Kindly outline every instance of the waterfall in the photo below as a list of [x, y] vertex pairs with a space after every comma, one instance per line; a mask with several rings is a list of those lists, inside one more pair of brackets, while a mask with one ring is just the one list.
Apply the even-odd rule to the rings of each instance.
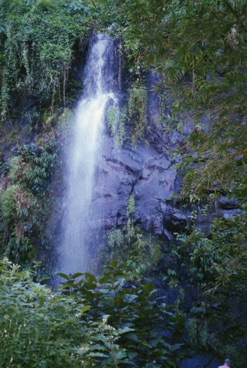
[[116, 61], [114, 55], [116, 54], [113, 40], [104, 35], [100, 34], [95, 36], [89, 51], [83, 74], [83, 94], [75, 111], [75, 117], [70, 147], [68, 148], [67, 161], [67, 171], [66, 175], [67, 179], [66, 192], [64, 200], [64, 215], [62, 229], [62, 238], [59, 255], [58, 266], [62, 272], [71, 273], [79, 271], [90, 271], [89, 262], [88, 238], [96, 234], [90, 234], [90, 225], [91, 215], [93, 208], [93, 201], [94, 193], [99, 192], [100, 179], [96, 177], [96, 168], [98, 164], [104, 131], [104, 119], [106, 107], [111, 103], [116, 103], [116, 98], [113, 91], [116, 90], [116, 85], [114, 70]]

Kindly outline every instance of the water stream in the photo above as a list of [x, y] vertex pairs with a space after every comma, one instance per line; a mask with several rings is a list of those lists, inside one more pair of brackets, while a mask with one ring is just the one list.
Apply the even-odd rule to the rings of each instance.
[[71, 143], [67, 155], [66, 192], [63, 205], [65, 209], [64, 214], [62, 230], [62, 242], [60, 247], [59, 266], [60, 271], [68, 273], [73, 273], [79, 271], [90, 271], [89, 263], [88, 237], [95, 234], [90, 234], [90, 223], [93, 203], [92, 199], [97, 188], [100, 183], [96, 176], [96, 168], [101, 152], [102, 141], [104, 133], [104, 121], [106, 106], [112, 101], [117, 101], [113, 92], [114, 86], [114, 75], [113, 71], [114, 63], [113, 59], [114, 51], [114, 45], [112, 39], [100, 34], [95, 37], [89, 50], [87, 61], [83, 73], [83, 94], [75, 111], [75, 118], [72, 135]]

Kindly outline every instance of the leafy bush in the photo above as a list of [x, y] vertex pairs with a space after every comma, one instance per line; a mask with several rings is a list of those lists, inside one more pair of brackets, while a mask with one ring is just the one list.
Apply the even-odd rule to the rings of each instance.
[[1, 198], [1, 206], [3, 238], [3, 253], [13, 261], [25, 263], [32, 258], [35, 253], [33, 233], [39, 234], [39, 243], [44, 235], [44, 227], [49, 216], [52, 199], [50, 190], [51, 180], [54, 168], [58, 169], [58, 150], [56, 144], [51, 141], [46, 143], [42, 141], [40, 147], [34, 144], [20, 146], [16, 155], [9, 160], [9, 170], [6, 174], [5, 185], [2, 189]]
[[117, 342], [126, 331], [112, 328], [107, 322], [107, 318], [88, 320], [83, 316], [91, 307], [78, 299], [60, 292], [52, 292], [49, 287], [33, 282], [30, 272], [20, 270], [19, 266], [12, 264], [6, 259], [0, 262], [0, 366], [9, 368], [26, 367], [39, 367], [56, 368], [64, 366], [73, 368], [99, 366], [110, 367], [118, 367], [118, 361], [124, 364], [126, 355], [124, 349], [120, 348]]
[[163, 298], [159, 298], [155, 297], [157, 291], [152, 283], [141, 284], [137, 282], [129, 281], [130, 274], [133, 272], [130, 268], [126, 268], [126, 264], [120, 264], [114, 260], [105, 270], [102, 276], [98, 278], [89, 273], [81, 274], [80, 273], [70, 276], [60, 273], [59, 275], [65, 279], [62, 290], [70, 295], [74, 295], [76, 300], [83, 300], [92, 307], [85, 316], [85, 320], [95, 319], [99, 319], [108, 314], [108, 320], [111, 326], [117, 330], [125, 333], [120, 336], [118, 343], [125, 351], [129, 361], [130, 366], [153, 367], [160, 367], [165, 364], [168, 367], [176, 367], [181, 355], [181, 330], [183, 317], [179, 314], [175, 314], [164, 302]]
[[106, 114], [108, 126], [112, 135], [114, 135], [117, 129], [118, 117], [118, 111], [114, 106], [110, 106], [108, 109]]
[[246, 303], [245, 291], [247, 284], [246, 271], [247, 267], [246, 244], [246, 232], [242, 232], [246, 225], [246, 211], [231, 218], [218, 218], [213, 220], [208, 237], [194, 225], [187, 234], [179, 234], [176, 238], [180, 241], [173, 247], [173, 253], [177, 256], [180, 266], [178, 273], [178, 282], [182, 282], [180, 272], [182, 271], [183, 278], [186, 273], [186, 284], [187, 291], [193, 286], [193, 291], [197, 293], [191, 303], [186, 324], [189, 342], [193, 351], [202, 349], [206, 349], [213, 352], [222, 358], [227, 355], [231, 357], [238, 367], [243, 367], [246, 356], [245, 338], [247, 329], [246, 320], [246, 311], [243, 307]]
[[175, 367], [180, 355], [179, 335], [175, 333], [175, 329], [181, 322], [181, 316], [173, 314], [167, 306], [155, 297], [156, 291], [150, 283], [142, 285], [127, 284], [127, 280], [124, 276], [125, 267], [111, 264], [102, 277], [98, 278], [91, 274], [75, 274], [70, 277], [60, 273], [65, 281], [61, 292], [52, 290], [47, 286], [32, 281], [33, 274], [29, 271], [21, 271], [20, 267], [5, 259], [0, 262], [0, 366], [10, 368], [23, 367], [43, 367], [52, 368], [66, 366], [73, 368], [98, 366], [107, 367], [161, 367], [165, 363], [167, 367]]
[[23, 0], [17, 1], [4, 0], [0, 12], [0, 18], [2, 22], [1, 35], [2, 46], [0, 50], [3, 54], [2, 68], [0, 70], [2, 83], [1, 96], [1, 111], [4, 117], [8, 111], [10, 98], [15, 99], [22, 95], [38, 99], [39, 103], [50, 105], [52, 113], [55, 104], [55, 100], [65, 103], [67, 82], [71, 64], [73, 57], [73, 47], [77, 39], [83, 40], [88, 32], [86, 6], [76, 7], [76, 11], [71, 11], [71, 5], [68, 9], [66, 2], [59, 0], [44, 0], [29, 2]]
[[133, 144], [139, 139], [144, 139], [144, 133], [147, 127], [147, 92], [144, 86], [139, 83], [135, 83], [133, 86], [128, 89], [128, 98], [126, 102], [120, 113], [117, 108], [113, 106], [109, 107], [106, 114], [107, 119], [107, 123], [111, 134], [114, 137], [116, 146], [121, 146], [127, 137], [126, 130], [127, 132], [126, 126], [127, 124], [131, 125], [130, 134], [130, 138]]
[[33, 210], [33, 206], [35, 205], [35, 201], [34, 197], [31, 192], [30, 192], [23, 186], [19, 184], [14, 184], [7, 187], [3, 193], [1, 199], [2, 203], [2, 212], [3, 218], [6, 223], [6, 226], [11, 226], [15, 228], [15, 234], [17, 239], [21, 239], [23, 235], [23, 229], [21, 225], [22, 222], [27, 222], [32, 214]]
[[120, 259], [128, 264], [133, 266], [133, 271], [138, 278], [146, 272], [148, 272], [154, 267], [162, 257], [161, 244], [153, 235], [145, 235], [139, 226], [134, 225], [133, 219], [129, 218], [126, 225], [121, 228], [112, 229], [107, 236], [107, 243], [104, 248], [101, 258], [103, 264], [108, 264], [112, 260]]
[[127, 116], [130, 121], [133, 121], [133, 129], [131, 137], [133, 143], [135, 143], [137, 139], [143, 138], [147, 123], [147, 92], [144, 86], [140, 85], [135, 85], [129, 89], [129, 93], [127, 105]]
[[246, 233], [242, 231], [246, 226], [246, 213], [244, 210], [242, 213], [231, 218], [224, 219], [218, 218], [212, 222], [210, 229], [210, 236], [207, 236], [194, 225], [189, 234], [180, 234], [176, 236], [181, 244], [174, 246], [174, 254], [178, 255], [188, 267], [188, 275], [199, 285], [207, 290], [220, 288], [231, 287], [241, 290], [245, 290], [247, 284], [246, 273], [247, 260], [246, 251]]
[[114, 138], [115, 143], [117, 147], [122, 146], [125, 136], [125, 129], [124, 122], [125, 124], [126, 114], [125, 109], [120, 113], [118, 109], [114, 106], [110, 106], [107, 111], [106, 113], [107, 123], [111, 134]]

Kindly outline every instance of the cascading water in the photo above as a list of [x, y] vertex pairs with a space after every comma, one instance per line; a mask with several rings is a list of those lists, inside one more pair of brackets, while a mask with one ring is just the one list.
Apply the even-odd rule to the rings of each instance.
[[116, 87], [114, 71], [114, 57], [115, 53], [113, 40], [103, 35], [96, 35], [89, 52], [83, 75], [84, 87], [83, 95], [75, 112], [75, 120], [70, 148], [67, 157], [67, 188], [64, 203], [65, 208], [62, 229], [62, 239], [58, 264], [60, 271], [68, 273], [73, 273], [79, 271], [89, 271], [88, 248], [87, 240], [90, 232], [90, 221], [92, 209], [92, 201], [95, 191], [100, 182], [96, 180], [95, 174], [98, 160], [100, 155], [101, 142], [104, 131], [104, 115], [107, 104], [111, 101], [116, 101], [113, 91]]

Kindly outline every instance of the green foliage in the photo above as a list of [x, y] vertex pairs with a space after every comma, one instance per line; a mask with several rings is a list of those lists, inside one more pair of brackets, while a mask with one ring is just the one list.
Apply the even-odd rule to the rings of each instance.
[[[175, 315], [167, 306], [155, 297], [156, 291], [152, 284], [136, 285], [127, 285], [124, 275], [126, 267], [111, 264], [102, 277], [98, 278], [88, 273], [69, 276], [61, 274], [65, 281], [61, 292], [55, 292], [45, 285], [33, 282], [30, 271], [21, 271], [19, 267], [5, 259], [0, 262], [0, 295], [1, 299], [0, 310], [0, 365], [8, 368], [21, 367], [55, 367], [68, 366], [72, 368], [97, 366], [101, 367], [118, 367], [137, 366], [148, 367], [155, 362], [155, 367], [161, 367], [165, 363], [167, 367], [175, 367], [179, 358], [181, 345], [177, 334], [173, 336], [177, 321], [181, 317]], [[163, 329], [170, 330], [169, 338], [164, 335]]]
[[128, 90], [128, 99], [125, 105], [120, 113], [114, 106], [110, 106], [106, 114], [108, 126], [110, 130], [112, 136], [114, 136], [116, 146], [121, 146], [126, 138], [126, 125], [131, 125], [130, 138], [133, 144], [135, 143], [137, 139], [143, 139], [147, 124], [147, 92], [145, 88], [139, 84], [135, 84], [130, 88]]
[[219, 218], [213, 221], [210, 230], [210, 237], [207, 236], [194, 224], [188, 234], [177, 234], [177, 239], [181, 243], [174, 248], [174, 253], [178, 255], [183, 261], [187, 263], [189, 275], [202, 287], [209, 291], [210, 287], [214, 290], [220, 287], [236, 288], [240, 291], [245, 289], [247, 284], [246, 272], [247, 270], [246, 244], [247, 244], [246, 234], [243, 230], [246, 226], [246, 212], [242, 213], [231, 218], [223, 219]]
[[[199, 293], [194, 299], [187, 316], [186, 328], [192, 351], [204, 349], [215, 352], [219, 357], [231, 356], [232, 360], [238, 362], [238, 367], [244, 367], [243, 359], [239, 357], [246, 356], [245, 347], [242, 339], [246, 334], [247, 328], [245, 318], [245, 314], [241, 312], [243, 306], [246, 302], [245, 293], [247, 282], [246, 232], [242, 230], [246, 227], [246, 211], [229, 218], [216, 218], [208, 229], [209, 235], [205, 235], [197, 226], [197, 216], [192, 211], [191, 222], [186, 233], [177, 234], [178, 243], [173, 245], [173, 253], [177, 258], [179, 265], [177, 269], [177, 283], [181, 283], [180, 272], [186, 275], [186, 279]], [[193, 196], [192, 200], [196, 201], [197, 213], [201, 205], [197, 197]], [[202, 214], [206, 215], [204, 207]]]
[[[246, 16], [246, 4], [241, 1], [219, 1], [214, 0], [193, 2], [156, 0], [151, 2], [117, 1], [118, 15], [123, 17], [123, 21], [119, 23], [121, 32], [129, 57], [133, 57], [137, 64], [143, 63], [147, 66], [151, 66], [164, 75], [164, 82], [174, 100], [173, 112], [189, 111], [195, 120], [196, 125], [202, 116], [207, 117], [209, 128], [192, 134], [186, 147], [186, 152], [182, 149], [186, 169], [187, 191], [195, 190], [199, 193], [204, 192], [217, 185], [229, 188], [229, 182], [238, 190], [246, 181], [245, 173], [246, 157], [245, 145], [246, 139], [246, 71]], [[200, 163], [191, 170], [191, 161]], [[196, 160], [192, 153], [199, 155]], [[162, 89], [162, 94], [168, 93]]]
[[147, 93], [146, 89], [142, 86], [137, 85], [132, 87], [128, 90], [127, 115], [127, 119], [131, 121], [133, 125], [133, 129], [131, 135], [131, 139], [134, 144], [137, 139], [143, 138], [147, 123]]
[[[246, 357], [245, 347], [243, 342], [241, 342], [242, 338], [246, 335], [246, 324], [244, 324], [233, 316], [231, 311], [233, 306], [228, 297], [218, 294], [217, 295], [204, 298], [205, 301], [197, 302], [197, 305], [191, 308], [190, 315], [186, 323], [186, 328], [190, 345], [191, 345], [192, 351], [197, 350], [208, 350], [212, 351], [220, 357], [224, 358], [226, 356], [231, 357], [232, 361], [235, 361], [238, 367], [244, 368], [244, 361]], [[219, 304], [218, 310], [212, 309], [213, 301]]]
[[127, 213], [129, 217], [135, 212], [135, 201], [134, 194], [131, 194], [128, 200], [127, 209]]
[[112, 136], [114, 137], [115, 144], [117, 147], [121, 147], [123, 145], [125, 136], [126, 135], [125, 128], [126, 118], [127, 120], [126, 113], [126, 108], [125, 106], [121, 112], [119, 112], [118, 108], [114, 107], [115, 106], [110, 106], [107, 111], [106, 115], [108, 127]]
[[[247, 180], [246, 175], [246, 145], [247, 137], [246, 120], [247, 116], [246, 103], [247, 62], [246, 55], [246, 1], [231, 1], [201, 0], [196, 2], [179, 0], [173, 1], [156, 0], [152, 1], [115, 1], [111, 7], [109, 0], [104, 0], [103, 4], [114, 19], [113, 32], [119, 31], [122, 38], [121, 51], [125, 53], [137, 82], [129, 92], [129, 99], [126, 109], [126, 117], [133, 120], [134, 128], [132, 136], [134, 142], [139, 135], [143, 135], [145, 123], [145, 91], [140, 84], [140, 69], [151, 67], [158, 72], [162, 80], [159, 89], [162, 99], [173, 102], [172, 116], [174, 121], [179, 119], [181, 125], [187, 112], [195, 124], [195, 128], [178, 151], [182, 160], [178, 167], [184, 175], [184, 184], [182, 190], [183, 197], [187, 198], [195, 195], [203, 200], [209, 195], [213, 197], [225, 192], [237, 198], [241, 206], [246, 209]], [[219, 240], [221, 227], [214, 227], [214, 239], [203, 239], [203, 235], [196, 234], [198, 244], [197, 255], [193, 258], [196, 264], [200, 258], [199, 253], [213, 254], [207, 265], [205, 256], [195, 274], [204, 279], [203, 273], [208, 274], [210, 266], [214, 264], [215, 258], [219, 261], [226, 252], [227, 265], [237, 264], [245, 270], [245, 260], [242, 253], [245, 228], [241, 224], [243, 216], [236, 216], [233, 227], [230, 220], [225, 222], [223, 234], [231, 233], [234, 227], [238, 228], [238, 236], [234, 235], [235, 243], [230, 249], [236, 247], [231, 263], [226, 250], [222, 251]], [[235, 275], [234, 267], [230, 266], [220, 273], [231, 277]], [[224, 236], [224, 244], [228, 244]]]
[[[235, 358], [239, 367], [245, 351], [234, 347], [234, 340], [246, 337], [246, 326], [233, 315], [234, 303], [245, 304], [247, 262], [246, 257], [246, 82], [246, 2], [226, 0], [174, 1], [155, 0], [149, 1], [119, 0], [84, 1], [80, 0], [2, 0], [0, 12], [0, 73], [2, 114], [13, 113], [22, 95], [50, 107], [52, 113], [57, 103], [69, 104], [66, 98], [70, 67], [76, 52], [75, 43], [82, 45], [91, 24], [104, 31], [111, 24], [111, 33], [121, 35], [121, 51], [125, 57], [133, 87], [128, 90], [128, 100], [119, 118], [112, 108], [107, 114], [110, 131], [116, 136], [117, 145], [121, 145], [126, 137], [124, 125], [134, 127], [130, 133], [133, 143], [144, 136], [147, 123], [147, 93], [141, 82], [145, 69], [151, 66], [163, 79], [159, 91], [163, 100], [173, 101], [173, 121], [178, 116], [181, 121], [186, 111], [195, 121], [195, 128], [178, 151], [183, 160], [178, 168], [184, 172], [183, 197], [198, 200], [209, 196], [213, 199], [222, 192], [238, 198], [242, 213], [230, 219], [217, 219], [212, 224], [208, 237], [195, 226], [190, 227], [185, 235], [180, 233], [175, 251], [190, 283], [202, 291], [211, 289], [208, 305], [191, 308], [187, 328], [192, 349], [211, 349], [223, 355], [228, 353]], [[176, 366], [175, 351], [177, 346], [159, 334], [159, 327], [166, 320], [166, 327], [180, 318], [167, 314], [167, 307], [160, 310], [148, 286], [127, 282], [126, 273], [111, 266], [102, 279], [86, 273], [81, 281], [67, 276], [66, 293], [53, 295], [49, 289], [34, 284], [11, 266], [6, 272], [6, 266], [0, 285], [1, 298], [4, 302], [0, 304], [1, 365], [10, 367], [46, 365], [51, 366], [126, 366], [130, 361], [138, 366]], [[29, 146], [20, 150], [10, 163], [9, 171], [3, 183], [2, 208], [5, 253], [16, 262], [23, 262], [34, 254], [34, 246], [24, 229], [39, 227], [41, 234], [48, 215], [51, 176], [57, 158], [44, 140], [37, 151]], [[158, 259], [160, 246], [152, 238], [145, 237], [133, 222], [134, 203], [130, 199], [127, 210], [128, 218], [125, 228], [110, 231], [106, 258], [124, 258], [134, 268], [128, 277], [137, 278]], [[180, 274], [177, 269], [168, 268], [169, 286], [178, 286]], [[67, 133], [67, 119], [60, 119], [61, 132]], [[82, 303], [83, 298], [91, 302]], [[24, 324], [27, 318], [31, 324]], [[52, 122], [47, 119], [47, 126]]]
[[[183, 326], [183, 316], [164, 303], [164, 298], [157, 298], [158, 292], [151, 283], [130, 282], [133, 271], [125, 264], [111, 263], [101, 277], [96, 277], [90, 273], [69, 275], [60, 274], [64, 281], [60, 291], [52, 291], [50, 287], [32, 281], [33, 274], [26, 270], [21, 272], [21, 268], [5, 259], [0, 264], [0, 365], [10, 367], [40, 367], [40, 362], [47, 367], [59, 367], [67, 365], [73, 368], [98, 366], [107, 367], [151, 367], [154, 363], [156, 367], [175, 367], [184, 355], [181, 343], [181, 334]], [[211, 314], [211, 320], [207, 319], [208, 313], [212, 308], [210, 303], [202, 302], [190, 310], [191, 316], [186, 326], [192, 349], [211, 349], [225, 355], [226, 353], [237, 362], [236, 366], [242, 368], [240, 356], [244, 358], [246, 353], [243, 345], [234, 346], [236, 328], [246, 337], [244, 327], [229, 314], [231, 300], [218, 295], [215, 299], [221, 306], [218, 313]], [[219, 328], [222, 323], [222, 310], [225, 328]]]
[[107, 121], [111, 134], [114, 135], [117, 129], [118, 115], [118, 111], [114, 106], [110, 106], [107, 111], [106, 115], [107, 119]]
[[115, 246], [120, 247], [122, 247], [124, 243], [124, 235], [121, 229], [115, 229], [117, 230], [110, 231], [108, 235], [108, 244], [109, 248], [113, 250]]
[[85, 3], [85, 1], [83, 0], [72, 0], [68, 1], [65, 1], [64, 0], [63, 5], [68, 8], [70, 12], [82, 11], [88, 15], [91, 13], [90, 10], [92, 6], [92, 5], [91, 1]]
[[184, 261], [187, 257], [189, 264], [189, 275], [200, 284], [206, 286], [204, 287], [209, 287], [211, 281], [211, 285], [215, 283], [215, 279], [217, 270], [217, 265], [221, 263], [224, 255], [220, 256], [219, 248], [216, 246], [212, 240], [207, 238], [196, 226], [190, 234], [186, 235], [185, 234], [177, 235], [177, 239], [181, 242], [181, 246], [176, 246], [175, 251], [180, 257], [182, 256]]
[[3, 253], [9, 257], [12, 261], [24, 263], [28, 262], [34, 256], [35, 252], [33, 241], [30, 237], [33, 232], [39, 233], [41, 243], [44, 233], [44, 227], [47, 221], [50, 211], [51, 204], [50, 191], [51, 178], [53, 173], [54, 168], [58, 166], [58, 151], [56, 146], [52, 141], [46, 144], [43, 140], [39, 140], [40, 148], [34, 144], [20, 146], [16, 155], [9, 160], [9, 169], [5, 179], [6, 185], [2, 188], [1, 199], [1, 207], [3, 236]]
[[[179, 350], [181, 346], [179, 334], [176, 330], [176, 326], [180, 320], [181, 316], [173, 313], [159, 298], [155, 298], [156, 291], [152, 283], [140, 284], [136, 282], [131, 284], [128, 280], [128, 274], [131, 275], [133, 271], [127, 269], [125, 264], [119, 264], [116, 260], [108, 266], [102, 276], [97, 278], [93, 275], [88, 273], [82, 274], [76, 274], [70, 277], [64, 274], [59, 274], [66, 280], [63, 285], [63, 290], [70, 293], [78, 300], [82, 299], [91, 306], [86, 318], [101, 318], [101, 316], [108, 315], [108, 321], [112, 327], [117, 329], [121, 333], [118, 343], [125, 351], [128, 358], [126, 362], [135, 366], [149, 367], [153, 363], [156, 367], [160, 367], [164, 364], [168, 367], [176, 367], [176, 362], [179, 356]], [[171, 334], [169, 338], [164, 335], [164, 330], [169, 330]]]
[[119, 121], [116, 138], [116, 144], [119, 148], [120, 147], [123, 145], [125, 137], [126, 137], [125, 125], [126, 115], [126, 108], [124, 108], [120, 115]]
[[24, 185], [30, 189], [33, 193], [39, 196], [45, 196], [45, 191], [49, 189], [50, 179], [53, 171], [53, 167], [57, 164], [58, 160], [58, 148], [55, 142], [46, 142], [40, 139], [39, 143], [41, 147], [37, 147], [34, 145], [25, 145], [19, 148], [18, 155], [21, 159], [21, 163], [20, 167], [22, 171], [20, 178], [15, 177], [15, 179], [22, 181]]
[[0, 76], [2, 83], [1, 96], [1, 106], [3, 117], [8, 111], [10, 98], [18, 99], [21, 95], [30, 96], [42, 103], [50, 102], [51, 112], [53, 111], [55, 101], [62, 101], [65, 105], [66, 93], [66, 87], [71, 63], [73, 56], [73, 46], [77, 39], [84, 39], [88, 31], [87, 20], [87, 15], [85, 12], [86, 5], [82, 6], [79, 12], [70, 12], [65, 1], [59, 0], [52, 1], [48, 0], [33, 1], [28, 3], [23, 0], [17, 2], [13, 1], [3, 1], [3, 7], [0, 13], [0, 18], [3, 22], [1, 41], [1, 48], [3, 55], [2, 67]]
[[162, 254], [159, 241], [154, 237], [150, 235], [144, 235], [142, 230], [138, 226], [134, 226], [132, 219], [128, 219], [126, 226], [121, 229], [113, 229], [108, 233], [107, 244], [103, 253], [104, 255], [102, 262], [106, 264], [113, 259], [121, 259], [127, 262], [127, 264], [133, 269], [133, 277], [137, 277], [139, 279], [145, 272], [149, 272], [151, 268], [155, 266], [161, 258]]
[[174, 43], [175, 51], [172, 56], [177, 69], [185, 81], [181, 83], [181, 79], [178, 74], [175, 90], [179, 95], [180, 101], [178, 106], [185, 110], [190, 110], [197, 124], [202, 117], [204, 121], [204, 129], [196, 129], [190, 136], [186, 149], [183, 153], [183, 168], [185, 172], [185, 182], [184, 193], [188, 195], [190, 191], [195, 191], [201, 196], [219, 189], [226, 191], [231, 188], [236, 196], [241, 197], [242, 184], [246, 182], [245, 172], [246, 158], [245, 144], [246, 138], [246, 110], [244, 101], [246, 97], [246, 90], [244, 86], [246, 82], [246, 58], [244, 58], [246, 43], [244, 36], [246, 29], [246, 20], [244, 16], [244, 4], [240, 1], [232, 3], [227, 1], [218, 2], [214, 1], [206, 2], [202, 1], [197, 4], [187, 4], [182, 7], [183, 11], [177, 11], [182, 4], [178, 2], [175, 6], [174, 16], [170, 14], [171, 23], [177, 22], [177, 32], [170, 36], [170, 41]]
[[34, 208], [35, 204], [35, 200], [33, 195], [22, 186], [18, 184], [14, 184], [7, 187], [3, 193], [1, 199], [2, 209], [2, 213], [3, 219], [5, 223], [5, 226], [15, 228], [15, 235], [18, 241], [23, 238], [23, 223], [28, 222], [28, 220], [32, 215]]
[[12, 264], [6, 260], [0, 261], [0, 295], [1, 299], [0, 310], [0, 366], [12, 368], [21, 367], [55, 367], [68, 366], [73, 368], [82, 367], [91, 367], [99, 364], [105, 367], [120, 367], [120, 363], [124, 363], [126, 355], [124, 349], [119, 347], [118, 340], [128, 331], [113, 329], [106, 321], [106, 317], [87, 321], [84, 316], [91, 307], [80, 300], [58, 292], [54, 292], [48, 287], [32, 281], [32, 275], [27, 271], [20, 271], [19, 266]]
[[222, 262], [217, 263], [217, 280], [218, 284], [229, 285], [234, 285], [240, 292], [246, 288], [247, 282], [246, 271], [247, 273], [247, 245], [246, 232], [242, 230], [247, 226], [247, 216], [245, 211], [241, 214], [237, 215], [233, 218], [225, 219], [218, 219], [213, 222], [212, 231], [212, 239], [215, 246], [220, 249], [219, 255], [223, 258]]
[[120, 228], [116, 228], [109, 231], [107, 235], [107, 244], [103, 252], [102, 263], [104, 264], [108, 264], [110, 260], [120, 259], [127, 262], [127, 263], [134, 271], [133, 277], [140, 278], [144, 273], [149, 271], [153, 266], [157, 264], [162, 254], [159, 241], [153, 235], [144, 235], [142, 229], [138, 226], [134, 225], [133, 215], [135, 211], [135, 201], [134, 194], [129, 195], [126, 211], [127, 209], [127, 220], [125, 225]]
[[107, 235], [107, 243], [102, 251], [101, 262], [103, 265], [107, 265], [111, 260], [122, 259], [133, 271], [132, 277], [139, 279], [149, 272], [158, 262], [162, 256], [161, 245], [158, 239], [151, 235], [146, 235], [140, 227], [134, 224], [133, 215], [135, 211], [135, 199], [134, 194], [130, 194], [126, 208], [127, 216], [126, 224], [118, 228], [111, 229]]
[[16, 199], [17, 196], [20, 189], [17, 185], [12, 185], [6, 189], [2, 196], [2, 207], [3, 217], [8, 220], [10, 221], [15, 217], [17, 216]]

